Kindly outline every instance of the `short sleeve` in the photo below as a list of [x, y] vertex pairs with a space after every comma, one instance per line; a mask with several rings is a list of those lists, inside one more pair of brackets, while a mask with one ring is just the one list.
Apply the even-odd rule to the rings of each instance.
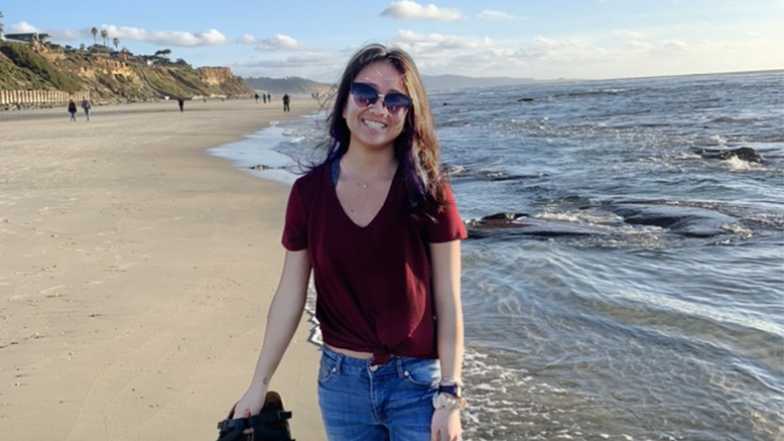
[[286, 211], [285, 222], [282, 238], [282, 244], [287, 250], [296, 251], [304, 249], [308, 247], [307, 227], [307, 217], [301, 191], [302, 182], [299, 178], [292, 187], [290, 192]]
[[443, 188], [444, 198], [444, 204], [435, 215], [435, 220], [427, 220], [427, 236], [428, 242], [433, 243], [449, 242], [455, 240], [463, 240], [467, 238], [467, 231], [458, 211], [457, 205], [452, 191], [450, 185], [445, 183]]

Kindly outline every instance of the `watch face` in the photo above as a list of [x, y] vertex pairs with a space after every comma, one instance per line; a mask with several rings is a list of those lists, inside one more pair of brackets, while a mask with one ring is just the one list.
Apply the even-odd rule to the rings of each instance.
[[465, 406], [465, 402], [462, 398], [456, 397], [450, 394], [446, 393], [436, 393], [433, 397], [433, 407], [436, 409], [448, 408], [449, 409], [463, 409]]

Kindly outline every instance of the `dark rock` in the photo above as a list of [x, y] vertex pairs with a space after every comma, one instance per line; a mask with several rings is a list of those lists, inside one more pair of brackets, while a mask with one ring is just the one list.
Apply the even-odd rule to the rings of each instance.
[[467, 223], [469, 238], [478, 239], [493, 237], [524, 236], [553, 237], [568, 237], [602, 235], [608, 234], [606, 230], [564, 221], [553, 221], [529, 217], [526, 213], [497, 213]]
[[691, 237], [712, 237], [726, 233], [722, 226], [736, 223], [737, 219], [717, 212], [701, 208], [687, 207], [630, 205], [608, 207], [612, 211], [622, 217], [627, 224], [638, 225], [649, 225], [665, 228], [676, 234]]
[[711, 149], [702, 149], [697, 151], [704, 159], [710, 159], [727, 160], [736, 157], [744, 161], [757, 163], [761, 163], [765, 160], [757, 151], [750, 147], [741, 147], [734, 149], [727, 150]]

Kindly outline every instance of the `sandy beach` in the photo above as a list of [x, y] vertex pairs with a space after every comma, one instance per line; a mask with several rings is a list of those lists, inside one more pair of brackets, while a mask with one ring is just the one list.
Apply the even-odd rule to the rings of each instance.
[[[207, 155], [205, 149], [238, 139], [274, 121], [314, 111], [315, 101], [293, 101], [291, 114], [283, 114], [279, 103], [264, 105], [252, 101], [186, 102], [184, 113], [179, 113], [174, 102], [96, 107], [92, 121], [70, 122], [64, 109], [0, 113], [0, 421], [3, 440], [207, 440], [217, 438], [216, 424], [246, 389], [258, 356], [268, 306], [278, 282], [284, 254], [280, 239], [288, 188], [280, 183], [265, 181], [233, 168], [228, 161]], [[309, 327], [306, 315], [273, 380], [272, 389], [280, 391], [287, 407], [294, 411], [293, 437], [308, 441], [324, 439], [316, 401], [317, 347], [307, 342]]]

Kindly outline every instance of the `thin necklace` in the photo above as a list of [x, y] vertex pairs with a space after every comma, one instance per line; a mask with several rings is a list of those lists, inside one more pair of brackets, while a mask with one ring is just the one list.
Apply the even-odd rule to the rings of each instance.
[[[365, 192], [369, 187], [369, 183], [367, 182], [359, 182], [358, 180], [354, 183]], [[353, 214], [355, 214], [357, 210], [358, 209], [356, 209], [352, 207], [348, 207], [349, 212]], [[339, 174], [341, 169], [340, 165], [340, 162], [338, 162], [338, 172]], [[364, 202], [366, 201], [366, 196], [362, 201], [364, 206]], [[396, 168], [395, 174], [393, 174], [393, 178], [392, 178], [394, 181], [394, 176], [396, 174], [397, 170]], [[391, 188], [388, 190], [391, 191]]]

